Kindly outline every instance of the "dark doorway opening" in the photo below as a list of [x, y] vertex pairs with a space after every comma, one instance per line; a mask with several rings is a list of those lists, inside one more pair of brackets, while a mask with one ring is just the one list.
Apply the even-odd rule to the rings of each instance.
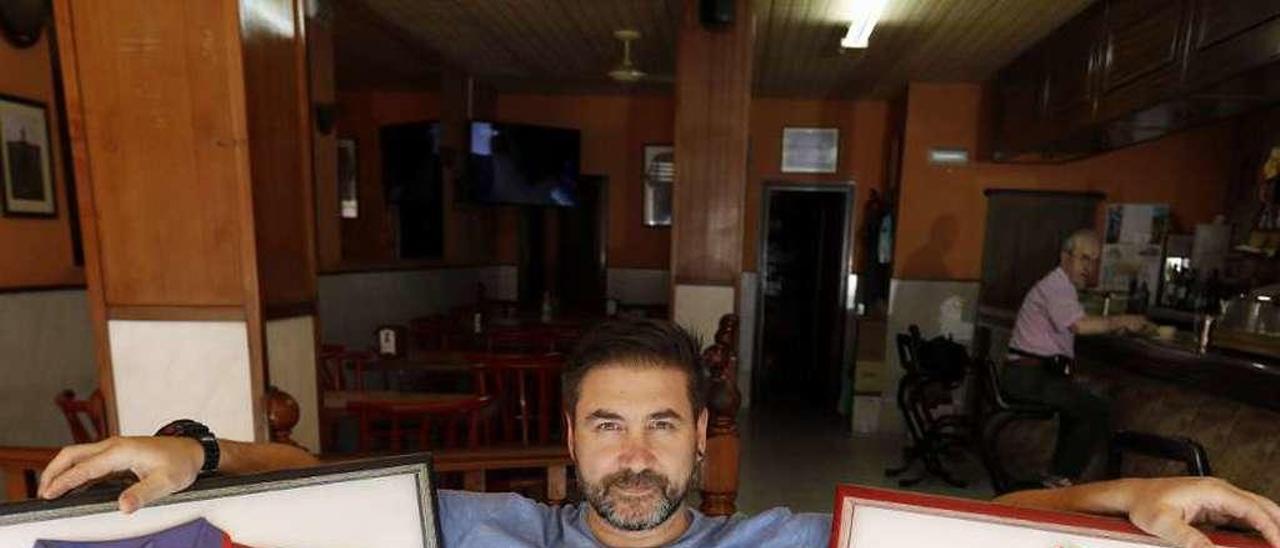
[[521, 309], [531, 313], [540, 309], [544, 294], [549, 294], [558, 306], [557, 315], [582, 316], [598, 316], [604, 314], [606, 295], [606, 239], [608, 218], [607, 177], [584, 175], [576, 182], [577, 205], [570, 207], [521, 206], [518, 270], [518, 298]]
[[761, 231], [758, 350], [755, 370], [752, 375], [752, 405], [798, 404], [835, 414], [846, 374], [844, 364], [848, 355], [845, 334], [849, 265], [849, 226], [851, 219], [853, 187], [799, 187], [791, 185], [767, 185], [764, 191]]

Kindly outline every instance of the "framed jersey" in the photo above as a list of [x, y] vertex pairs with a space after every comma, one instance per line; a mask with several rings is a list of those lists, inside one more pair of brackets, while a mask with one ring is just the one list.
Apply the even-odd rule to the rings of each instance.
[[[1140, 531], [1123, 519], [1014, 507], [986, 502], [847, 485], [837, 487], [836, 504], [832, 522], [831, 548], [922, 548], [933, 547], [964, 548], [1155, 548], [1168, 545]], [[1268, 545], [1260, 538], [1234, 534], [1214, 533], [1209, 535], [1217, 546], [1241, 548], [1263, 548]]]
[[386, 546], [432, 548], [440, 546], [435, 489], [431, 481], [429, 454], [418, 454], [357, 461], [257, 475], [203, 478], [190, 488], [127, 516], [117, 511], [118, 489], [92, 490], [51, 501], [29, 501], [0, 505], [0, 546], [44, 548], [181, 548]]

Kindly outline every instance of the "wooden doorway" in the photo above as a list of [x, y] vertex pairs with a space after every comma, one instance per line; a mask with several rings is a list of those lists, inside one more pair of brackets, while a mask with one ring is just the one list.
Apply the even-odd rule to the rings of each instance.
[[766, 185], [763, 191], [760, 236], [756, 369], [752, 374], [752, 404], [770, 405], [777, 403], [807, 402], [822, 410], [835, 411], [842, 384], [847, 340], [845, 333], [849, 286], [849, 228], [852, 220], [854, 185], [800, 186], [779, 183]]

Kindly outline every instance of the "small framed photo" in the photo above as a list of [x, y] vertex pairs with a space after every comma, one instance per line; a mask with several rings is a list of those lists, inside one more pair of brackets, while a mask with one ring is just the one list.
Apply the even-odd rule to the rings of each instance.
[[644, 209], [643, 222], [644, 226], [670, 226], [672, 222], [672, 197], [675, 174], [674, 146], [664, 144], [662, 145], [645, 145], [643, 151]]
[[190, 488], [128, 515], [118, 512], [115, 490], [93, 490], [51, 501], [36, 500], [0, 505], [0, 546], [51, 548], [137, 546], [169, 547], [290, 546], [384, 546], [433, 548], [441, 545], [429, 455], [418, 454], [357, 461], [257, 475], [203, 478]]
[[838, 128], [820, 128], [791, 127], [783, 129], [781, 172], [786, 173], [836, 173], [838, 165], [839, 133]]
[[43, 103], [7, 96], [0, 96], [0, 178], [3, 187], [2, 200], [5, 215], [56, 217], [56, 202], [52, 168], [47, 109]]
[[[909, 548], [944, 545], [955, 548], [988, 548], [994, 546], [1025, 548], [1089, 547], [1094, 548], [1158, 548], [1167, 544], [1139, 530], [1123, 519], [1016, 507], [980, 501], [848, 485], [837, 487], [836, 505], [832, 523], [831, 548]], [[1266, 547], [1262, 538], [1237, 534], [1209, 533], [1216, 546], [1243, 548]]]
[[355, 219], [359, 217], [358, 183], [358, 154], [356, 140], [348, 138], [342, 138], [337, 141], [338, 164], [337, 169], [338, 195], [341, 219]]

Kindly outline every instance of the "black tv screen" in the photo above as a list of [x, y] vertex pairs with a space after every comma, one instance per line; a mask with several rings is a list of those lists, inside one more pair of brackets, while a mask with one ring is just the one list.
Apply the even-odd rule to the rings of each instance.
[[468, 195], [477, 202], [536, 205], [573, 206], [577, 203], [576, 188], [579, 175], [580, 135], [578, 130], [530, 125], [473, 121], [471, 125], [471, 137], [468, 172]]

